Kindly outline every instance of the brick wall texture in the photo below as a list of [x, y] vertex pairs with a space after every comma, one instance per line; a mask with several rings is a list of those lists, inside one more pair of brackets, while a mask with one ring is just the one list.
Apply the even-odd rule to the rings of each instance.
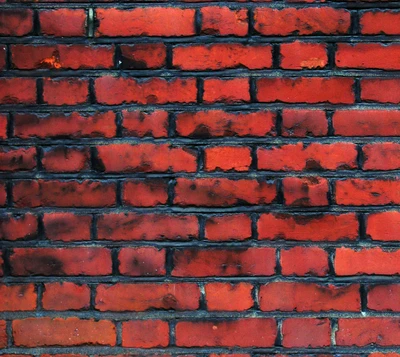
[[387, 0], [245, 0], [229, 1], [195, 0], [114, 1], [110, 0], [0, 0], [0, 357], [322, 357], [400, 357], [400, 331], [400, 2]]

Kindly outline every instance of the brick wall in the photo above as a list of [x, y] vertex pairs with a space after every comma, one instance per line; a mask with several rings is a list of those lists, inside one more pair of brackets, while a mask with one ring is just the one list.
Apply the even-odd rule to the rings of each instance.
[[124, 1], [2, 0], [0, 6], [0, 207], [1, 278], [0, 291], [0, 355], [12, 357], [185, 356], [191, 357], [329, 356], [395, 357], [400, 345], [400, 110], [400, 3], [396, 1], [277, 0], [273, 1]]

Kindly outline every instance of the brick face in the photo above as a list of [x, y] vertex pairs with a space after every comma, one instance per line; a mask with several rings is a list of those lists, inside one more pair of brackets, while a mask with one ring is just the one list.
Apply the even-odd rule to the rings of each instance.
[[400, 110], [400, 4], [394, 0], [144, 0], [0, 0], [0, 335], [0, 357], [399, 357], [400, 339]]

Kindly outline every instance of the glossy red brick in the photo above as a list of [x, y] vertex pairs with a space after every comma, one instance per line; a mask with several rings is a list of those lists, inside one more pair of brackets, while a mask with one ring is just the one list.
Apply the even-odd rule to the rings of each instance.
[[189, 9], [170, 7], [137, 7], [133, 9], [98, 8], [95, 15], [99, 25], [96, 30], [96, 36], [106, 36], [110, 37], [127, 36], [190, 36], [195, 34], [195, 10]]
[[196, 179], [178, 178], [176, 181], [174, 203], [179, 206], [190, 206], [227, 207], [242, 204], [248, 205], [267, 204], [271, 204], [276, 197], [276, 189], [275, 182], [268, 182], [260, 180], [244, 179], [234, 180], [226, 178], [200, 178]]
[[201, 32], [206, 35], [229, 36], [229, 35], [238, 36], [247, 36], [249, 26], [248, 23], [248, 15], [246, 9], [232, 9], [222, 6], [206, 6], [201, 8], [201, 13], [202, 23]]
[[168, 183], [166, 180], [158, 179], [146, 179], [144, 180], [128, 180], [124, 182], [123, 187], [123, 200], [124, 204], [129, 206], [146, 207], [151, 207], [159, 205], [166, 205], [168, 198]]
[[361, 99], [364, 101], [369, 101], [383, 103], [400, 103], [400, 79], [363, 79], [361, 82]]
[[166, 251], [165, 249], [149, 247], [143, 247], [133, 248], [127, 247], [121, 249], [118, 255], [119, 267], [119, 271], [122, 275], [133, 276], [162, 276], [166, 274], [165, 263], [166, 265]]
[[54, 212], [52, 213], [45, 213], [43, 216], [43, 220], [45, 235], [47, 238], [53, 241], [71, 241], [90, 240], [91, 234], [91, 227], [92, 219], [91, 215], [76, 214], [68, 212]]
[[253, 285], [248, 283], [242, 282], [236, 284], [215, 282], [205, 284], [205, 293], [207, 308], [210, 311], [244, 311], [252, 308], [254, 303], [252, 297]]
[[9, 240], [11, 241], [23, 239], [32, 239], [36, 237], [38, 232], [38, 226], [37, 217], [30, 213], [25, 213], [27, 214], [17, 215], [7, 214], [0, 217], [0, 240]]
[[[40, 10], [39, 15], [40, 27], [41, 33], [47, 36], [60, 36], [65, 37], [82, 36], [86, 36], [86, 13], [84, 9], [69, 9], [65, 8], [63, 9]], [[66, 18], [69, 21], [65, 21]]]
[[90, 304], [90, 290], [89, 286], [85, 284], [81, 285], [69, 282], [55, 283], [48, 283], [44, 284], [44, 288], [42, 300], [43, 309], [48, 310], [64, 311], [67, 310], [85, 310], [89, 308]]
[[327, 65], [328, 61], [327, 48], [325, 44], [306, 42], [296, 41], [292, 43], [285, 43], [280, 45], [280, 54], [281, 56], [280, 67], [284, 69], [291, 69], [295, 70], [304, 69], [322, 69]]
[[103, 214], [98, 219], [97, 230], [99, 239], [120, 240], [188, 240], [197, 237], [199, 232], [198, 219], [192, 215], [181, 215], [153, 214], [119, 213]]
[[204, 88], [203, 99], [205, 103], [216, 103], [220, 102], [225, 103], [233, 103], [250, 102], [250, 86], [249, 79], [247, 78], [219, 79], [221, 78], [208, 78], [204, 80]]
[[319, 177], [305, 177], [301, 178], [297, 177], [287, 177], [282, 180], [284, 199], [286, 205], [291, 206], [305, 207], [322, 206], [328, 206], [329, 184], [327, 179]]
[[123, 45], [120, 46], [121, 54], [121, 68], [126, 69], [156, 69], [164, 67], [166, 63], [166, 47], [163, 43], [158, 44], [154, 44], [145, 44]]
[[321, 110], [300, 110], [284, 109], [282, 113], [282, 135], [286, 137], [317, 137], [326, 136], [328, 132], [328, 123], [325, 112]]
[[198, 321], [194, 322], [184, 321], [178, 322], [176, 326], [176, 345], [182, 347], [215, 347], [219, 346], [224, 347], [273, 347], [277, 333], [277, 329], [275, 320], [270, 318], [243, 318], [243, 319], [219, 321], [212, 322], [206, 321]]
[[207, 111], [179, 113], [176, 120], [176, 129], [179, 136], [197, 138], [224, 137], [230, 137], [234, 136], [241, 137], [261, 137], [275, 135], [275, 114], [268, 111], [263, 111], [247, 113], [227, 112], [220, 110], [211, 110]]
[[56, 318], [45, 317], [41, 318], [31, 318], [16, 320], [12, 322], [14, 342], [16, 346], [27, 347], [54, 346], [77, 346], [90, 344], [94, 345], [109, 346], [114, 346], [116, 343], [116, 330], [114, 325], [111, 321], [101, 320], [86, 320], [75, 317], [63, 318]]
[[315, 247], [294, 247], [292, 248], [282, 249], [280, 252], [280, 262], [283, 275], [310, 276], [325, 276], [329, 273], [328, 253], [323, 248]]
[[367, 305], [368, 309], [376, 311], [400, 311], [399, 296], [400, 298], [400, 285], [394, 284], [390, 284], [386, 285], [373, 285], [368, 287], [367, 296]]
[[215, 241], [242, 240], [251, 238], [252, 234], [252, 227], [251, 229], [252, 222], [250, 216], [246, 214], [228, 214], [230, 215], [212, 216], [207, 219], [205, 225], [205, 236], [208, 240]]
[[355, 99], [353, 91], [353, 79], [349, 78], [332, 77], [328, 78], [314, 77], [300, 77], [298, 78], [262, 78], [257, 80], [257, 101], [262, 102], [307, 103], [320, 103], [343, 104], [349, 104], [354, 103]]
[[392, 35], [396, 35], [400, 34], [400, 15], [398, 12], [390, 11], [366, 11], [361, 15], [360, 20], [361, 33], [368, 35], [378, 35], [383, 34]]
[[11, 255], [10, 260], [12, 275], [17, 276], [29, 276], [34, 275], [55, 276], [78, 275], [94, 275], [98, 276], [111, 274], [111, 251], [105, 248], [89, 247], [78, 247], [74, 248], [14, 248]]
[[99, 285], [96, 290], [96, 299], [95, 301], [96, 309], [102, 311], [143, 311], [156, 309], [159, 310], [195, 310], [199, 308], [200, 292], [198, 285], [193, 283], [161, 284], [148, 283], [128, 284], [123, 284], [119, 283], [114, 285]]
[[31, 311], [36, 309], [37, 305], [37, 296], [34, 284], [22, 284], [20, 285], [0, 285], [0, 294], [2, 298], [0, 300], [0, 311]]
[[43, 99], [46, 104], [53, 105], [75, 105], [87, 103], [89, 95], [89, 84], [88, 80], [76, 78], [45, 78], [43, 81]]
[[97, 112], [92, 114], [73, 112], [70, 114], [65, 113], [41, 114], [16, 114], [14, 117], [14, 135], [19, 138], [23, 139], [34, 138], [66, 138], [103, 137], [109, 138], [116, 135], [115, 114], [111, 111], [106, 112]]
[[324, 241], [355, 240], [358, 236], [358, 221], [355, 213], [346, 213], [338, 215], [329, 214], [323, 215], [324, 214], [299, 215], [283, 214], [265, 213], [260, 216], [257, 225], [259, 239], [269, 239], [267, 240], [280, 239], [302, 241]]
[[324, 285], [311, 283], [307, 284], [299, 282], [273, 282], [260, 287], [259, 297], [260, 301], [260, 309], [263, 311], [293, 311], [300, 312], [311, 311], [315, 312], [336, 310], [334, 311], [360, 311], [361, 307], [360, 296], [360, 286], [357, 284], [344, 286]]
[[272, 47], [268, 45], [253, 45], [231, 44], [213, 44], [211, 45], [190, 45], [174, 47], [172, 55], [173, 57], [173, 66], [183, 70], [217, 70], [233, 68], [264, 69], [272, 67]]
[[174, 265], [172, 272], [172, 276], [185, 277], [229, 276], [269, 276], [274, 274], [275, 270], [275, 248], [244, 248], [228, 250], [216, 249], [192, 249], [184, 249], [176, 250], [173, 257]]
[[288, 318], [283, 321], [282, 329], [283, 341], [282, 343], [284, 347], [290, 348], [303, 347], [305, 348], [330, 347], [330, 337], [331, 331], [329, 319], [321, 318]]
[[123, 136], [130, 137], [147, 137], [162, 138], [168, 136], [168, 130], [169, 126], [168, 119], [168, 112], [161, 110], [151, 112], [135, 111], [123, 110], [122, 112], [123, 120], [122, 124], [123, 128]]
[[148, 348], [165, 347], [169, 345], [169, 326], [167, 321], [157, 320], [138, 320], [134, 321], [122, 322], [122, 347]]
[[249, 147], [239, 146], [215, 146], [205, 148], [204, 152], [205, 158], [204, 166], [206, 171], [213, 171], [217, 170], [226, 171], [248, 171], [252, 162], [251, 151]]

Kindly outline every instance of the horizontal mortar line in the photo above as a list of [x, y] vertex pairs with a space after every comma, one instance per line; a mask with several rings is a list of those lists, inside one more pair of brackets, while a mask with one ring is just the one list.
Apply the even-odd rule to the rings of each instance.
[[130, 104], [107, 105], [99, 104], [73, 105], [63, 105], [59, 106], [40, 104], [29, 105], [23, 104], [19, 105], [11, 104], [13, 105], [5, 104], [0, 105], [0, 110], [3, 112], [10, 111], [18, 113], [33, 112], [38, 113], [59, 112], [64, 111], [71, 112], [75, 111], [90, 112], [101, 110], [102, 111], [112, 111], [128, 109], [131, 110], [145, 110], [150, 111], [159, 109], [181, 111], [204, 111], [218, 109], [229, 111], [250, 111], [253, 109], [275, 110], [284, 109], [315, 109], [338, 110], [400, 110], [400, 104], [388, 104], [370, 103], [366, 102], [362, 103], [343, 104], [315, 103], [287, 103], [281, 102], [267, 103], [255, 102], [253, 103], [241, 103], [233, 104], [215, 103], [211, 104], [203, 103], [173, 104], [163, 104], [155, 105], [130, 103]]
[[368, 275], [346, 276], [307, 277], [272, 275], [274, 276], [240, 276], [220, 277], [216, 276], [204, 277], [174, 277], [170, 276], [150, 277], [133, 277], [116, 275], [112, 276], [40, 276], [30, 275], [23, 277], [7, 276], [0, 278], [0, 282], [4, 284], [39, 283], [62, 282], [72, 282], [80, 284], [98, 284], [102, 283], [106, 284], [127, 283], [177, 283], [188, 282], [201, 284], [212, 282], [228, 282], [235, 283], [244, 281], [256, 284], [262, 284], [274, 282], [296, 282], [309, 283], [332, 284], [400, 284], [400, 275], [392, 275], [386, 276], [382, 275], [366, 276]]
[[398, 179], [400, 174], [400, 170], [364, 171], [356, 169], [352, 170], [340, 170], [335, 172], [329, 171], [316, 171], [312, 170], [302, 171], [291, 171], [279, 172], [258, 170], [260, 171], [251, 170], [243, 172], [221, 172], [223, 171], [212, 172], [202, 171], [190, 173], [178, 172], [180, 173], [140, 173], [130, 172], [120, 173], [82, 172], [69, 174], [61, 173], [48, 173], [44, 171], [35, 171], [27, 173], [20, 172], [16, 173], [12, 173], [0, 172], [0, 179], [7, 180], [34, 180], [38, 179], [49, 180], [76, 180], [80, 181], [85, 180], [109, 180], [128, 181], [133, 178], [163, 178], [171, 180], [181, 178], [194, 179], [211, 178], [241, 180], [250, 180], [259, 179], [268, 181], [277, 178], [294, 177], [321, 177], [341, 180], [358, 178], [369, 179], [383, 179], [385, 180]]
[[400, 241], [356, 240], [343, 240], [333, 241], [323, 240], [319, 241], [307, 240], [296, 240], [288, 238], [287, 240], [257, 240], [249, 239], [238, 241], [221, 241], [217, 242], [206, 240], [198, 240], [194, 239], [186, 241], [172, 240], [167, 241], [153, 240], [116, 240], [112, 241], [111, 239], [71, 241], [38, 240], [32, 239], [28, 240], [10, 241], [1, 241], [0, 246], [5, 249], [22, 248], [69, 248], [92, 247], [102, 247], [110, 249], [146, 247], [185, 249], [231, 249], [266, 248], [264, 247], [282, 249], [297, 247], [302, 247], [307, 248], [312, 247], [329, 248], [336, 249], [345, 247], [355, 249], [380, 247], [386, 250], [396, 250], [400, 248]]
[[[62, 145], [72, 146], [74, 147], [92, 145], [131, 144], [133, 145], [142, 144], [160, 144], [183, 145], [201, 147], [205, 148], [216, 145], [245, 145], [263, 147], [272, 147], [300, 143], [307, 146], [311, 144], [328, 144], [345, 143], [366, 145], [367, 144], [377, 144], [385, 142], [400, 143], [400, 136], [368, 136], [364, 137], [354, 136], [349, 137], [337, 136], [313, 137], [297, 137], [267, 136], [261, 137], [217, 137], [200, 139], [196, 138], [173, 137], [157, 138], [144, 137], [144, 138], [131, 137], [127, 136], [123, 137], [99, 138], [79, 138], [73, 139], [48, 138], [44, 139], [34, 138], [27, 139], [15, 138], [4, 139], [0, 140], [0, 147], [6, 148], [35, 146], [45, 148]], [[233, 114], [235, 112], [228, 112]]]
[[[138, 5], [142, 7], [152, 7], [156, 6], [173, 7], [196, 8], [203, 6], [211, 6], [216, 4], [205, 1], [201, 1], [194, 3], [190, 3], [178, 0], [160, 1], [145, 1], [141, 0], [137, 1], [125, 1], [127, 0], [112, 4], [103, 1], [79, 1], [72, 3], [65, 3], [46, 1], [47, 2], [29, 1], [24, 1], [23, 3], [16, 1], [12, 1], [0, 5], [0, 8], [10, 8], [31, 6], [36, 9], [39, 9], [43, 7], [54, 7], [52, 6], [65, 7], [94, 6], [102, 8], [116, 7], [117, 8], [131, 8]], [[356, 3], [351, 3], [343, 1], [328, 1], [321, 3], [290, 3], [280, 0], [269, 3], [251, 2], [253, 1], [243, 2], [221, 1], [217, 4], [234, 8], [243, 7], [258, 7], [279, 9], [290, 8], [330, 7], [333, 8], [353, 10], [374, 9], [389, 8], [393, 7], [398, 8], [400, 7], [397, 1], [392, 0], [384, 3], [375, 4], [370, 2]]]
[[[178, 45], [187, 43], [192, 44], [231, 42], [251, 44], [268, 43], [281, 43], [292, 42], [300, 40], [333, 43], [352, 43], [350, 44], [363, 43], [388, 42], [388, 44], [396, 44], [400, 43], [400, 39], [398, 35], [364, 35], [358, 34], [332, 35], [291, 35], [285, 36], [252, 34], [245, 36], [218, 36], [210, 35], [197, 34], [189, 36], [175, 36], [171, 37], [155, 36], [128, 36], [106, 37], [48, 37], [36, 35], [32, 35], [23, 37], [0, 36], [0, 44], [68, 44], [73, 42], [73, 44], [86, 44], [92, 46], [98, 44], [111, 44], [142, 43], [150, 43], [161, 42]], [[400, 9], [400, 3], [398, 8]]]
[[7, 354], [30, 354], [37, 355], [45, 353], [48, 354], [59, 354], [68, 353], [72, 354], [98, 355], [137, 354], [141, 356], [160, 354], [178, 354], [193, 355], [194, 353], [209, 354], [215, 353], [222, 354], [227, 354], [244, 353], [253, 355], [262, 353], [267, 354], [279, 354], [283, 353], [293, 355], [298, 354], [302, 355], [319, 354], [325, 355], [330, 354], [353, 354], [358, 357], [361, 353], [385, 352], [399, 353], [395, 346], [379, 346], [371, 345], [364, 347], [357, 347], [351, 346], [347, 347], [337, 346], [333, 346], [321, 348], [287, 348], [278, 346], [274, 346], [269, 348], [247, 347], [241, 348], [237, 346], [233, 347], [191, 347], [187, 348], [171, 346], [167, 348], [157, 348], [147, 349], [131, 348], [115, 346], [116, 347], [100, 346], [96, 347], [90, 346], [84, 346], [72, 347], [68, 346], [62, 347], [42, 347], [33, 348], [15, 347], [0, 349], [0, 353]]
[[16, 78], [29, 77], [49, 77], [53, 78], [66, 77], [88, 77], [97, 78], [107, 76], [122, 76], [126, 78], [152, 78], [156, 77], [163, 78], [200, 77], [205, 78], [214, 77], [229, 78], [233, 76], [237, 78], [249, 76], [252, 78], [265, 78], [312, 77], [342, 77], [346, 78], [350, 77], [365, 78], [400, 78], [400, 69], [396, 70], [384, 70], [364, 69], [356, 70], [352, 69], [318, 70], [302, 70], [268, 69], [250, 70], [238, 68], [236, 69], [197, 71], [188, 71], [164, 69], [156, 70], [96, 69], [82, 70], [84, 69], [72, 70], [49, 70], [45, 69], [41, 70], [6, 70], [1, 72], [0, 78], [4, 78], [12, 77]]
[[272, 204], [263, 206], [234, 206], [230, 207], [182, 206], [171, 206], [151, 208], [141, 207], [60, 207], [27, 207], [23, 208], [7, 207], [0, 208], [0, 214], [9, 213], [17, 214], [30, 213], [65, 212], [75, 212], [81, 214], [85, 213], [94, 214], [123, 213], [159, 213], [182, 214], [196, 214], [201, 213], [205, 214], [220, 213], [239, 213], [243, 212], [260, 213], [288, 213], [305, 215], [308, 213], [322, 214], [327, 213], [366, 213], [374, 211], [400, 210], [400, 205], [360, 206], [336, 206], [304, 207], [296, 207], [284, 206], [280, 204]]
[[295, 311], [289, 312], [279, 312], [275, 311], [269, 312], [264, 312], [256, 310], [252, 310], [240, 312], [211, 312], [196, 310], [183, 312], [177, 311], [158, 311], [140, 312], [129, 310], [122, 312], [102, 312], [94, 310], [80, 311], [48, 311], [43, 310], [34, 312], [27, 311], [21, 312], [17, 311], [11, 312], [0, 312], [0, 319], [12, 320], [30, 318], [44, 318], [42, 317], [61, 318], [76, 317], [84, 319], [104, 319], [118, 321], [123, 321], [153, 319], [164, 319], [177, 320], [181, 319], [185, 321], [202, 321], [206, 319], [215, 321], [234, 320], [242, 318], [328, 318], [389, 318], [400, 318], [400, 313], [396, 312], [376, 313], [371, 311], [365, 312], [355, 312], [337, 311], [333, 312], [325, 311], [312, 313], [310, 312], [299, 312]]

